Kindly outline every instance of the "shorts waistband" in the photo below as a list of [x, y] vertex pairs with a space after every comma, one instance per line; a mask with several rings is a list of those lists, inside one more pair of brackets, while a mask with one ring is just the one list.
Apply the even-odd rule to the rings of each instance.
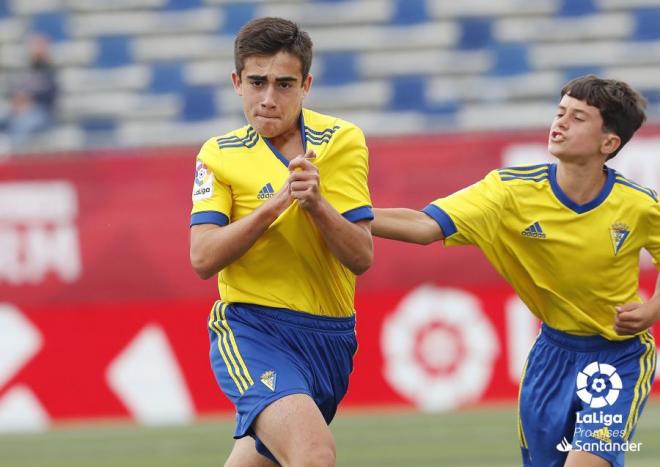
[[305, 312], [283, 308], [268, 307], [261, 305], [242, 303], [230, 303], [227, 308], [232, 308], [238, 313], [249, 313], [254, 316], [291, 325], [324, 331], [345, 332], [353, 332], [355, 328], [355, 316], [345, 317], [332, 317], [316, 315]]
[[592, 351], [597, 351], [609, 349], [620, 349], [631, 345], [638, 344], [640, 340], [639, 336], [634, 337], [626, 340], [618, 341], [611, 341], [599, 335], [581, 336], [569, 334], [550, 327], [542, 323], [541, 332], [541, 336], [555, 345], [572, 350], [585, 352]]

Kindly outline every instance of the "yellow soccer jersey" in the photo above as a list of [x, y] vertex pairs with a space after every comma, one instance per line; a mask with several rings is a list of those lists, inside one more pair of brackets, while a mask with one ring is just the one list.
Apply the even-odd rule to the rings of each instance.
[[660, 208], [656, 193], [625, 178], [612, 169], [606, 168], [607, 182], [598, 197], [584, 205], [577, 205], [564, 194], [556, 181], [556, 164], [547, 164], [496, 170], [481, 181], [446, 198], [436, 200], [424, 209], [444, 229], [446, 246], [472, 244], [479, 247], [498, 271], [513, 287], [532, 312], [550, 327], [575, 335], [600, 335], [611, 340], [623, 340], [628, 338], [616, 334], [613, 328], [616, 305], [642, 300], [638, 294], [639, 258], [642, 247], [650, 252], [657, 267], [660, 262]]
[[[269, 228], [245, 254], [218, 273], [220, 295], [224, 301], [248, 303], [294, 310], [325, 316], [351, 316], [354, 312], [355, 276], [328, 249], [311, 217], [295, 201]], [[280, 190], [288, 178], [288, 160], [265, 138], [256, 133], [252, 126], [246, 126], [222, 137], [209, 139], [203, 146], [197, 158], [191, 224], [216, 224], [222, 226], [239, 220], [253, 211]], [[313, 162], [319, 170], [321, 195], [340, 213], [351, 222], [374, 218], [367, 185], [368, 171], [368, 153], [362, 130], [349, 122], [303, 109], [300, 122], [304, 148], [317, 152]]]

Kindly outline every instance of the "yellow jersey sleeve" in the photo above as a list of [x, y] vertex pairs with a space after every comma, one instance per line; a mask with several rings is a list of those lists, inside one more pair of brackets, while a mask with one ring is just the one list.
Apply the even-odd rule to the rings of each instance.
[[329, 203], [348, 220], [352, 222], [368, 219], [373, 219], [372, 205], [368, 188], [368, 174], [369, 170], [368, 151], [363, 133], [360, 129], [354, 126], [350, 126], [338, 135], [337, 139], [333, 141], [329, 152], [333, 156], [326, 161], [319, 161], [319, 170], [321, 174], [321, 187]]
[[445, 198], [437, 199], [423, 209], [425, 213], [433, 218], [442, 228], [447, 246], [472, 244], [479, 245], [490, 243], [497, 232], [501, 222], [507, 199], [507, 192], [502, 183], [497, 171], [492, 171], [482, 180]]
[[192, 196], [193, 207], [191, 214], [191, 226], [199, 224], [214, 224], [222, 226], [227, 225], [230, 221], [232, 205], [232, 196], [231, 189], [227, 183], [223, 182], [221, 168], [221, 152], [215, 138], [211, 138], [203, 145], [196, 159], [195, 173]]
[[653, 262], [658, 270], [660, 270], [660, 203], [655, 202], [651, 207], [649, 222], [649, 239], [646, 248], [652, 256]]

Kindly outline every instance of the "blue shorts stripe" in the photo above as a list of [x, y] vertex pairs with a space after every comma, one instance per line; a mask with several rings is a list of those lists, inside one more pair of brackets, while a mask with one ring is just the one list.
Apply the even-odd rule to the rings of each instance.
[[214, 304], [209, 321], [209, 327], [217, 334], [217, 344], [218, 350], [225, 364], [229, 375], [236, 385], [241, 396], [250, 386], [242, 374], [228, 343], [228, 327], [220, 315], [221, 307], [223, 312], [226, 305], [219, 301]]
[[640, 368], [639, 377], [634, 388], [634, 397], [625, 427], [625, 432], [624, 439], [628, 439], [634, 430], [638, 420], [641, 407], [646, 400], [650, 390], [653, 373], [654, 375], [656, 354], [654, 342], [648, 332], [639, 336], [641, 343], [647, 348], [640, 358]]
[[231, 349], [235, 358], [239, 365], [238, 374], [243, 378], [249, 382], [249, 386], [246, 386], [246, 389], [254, 384], [254, 382], [240, 352], [233, 332], [226, 316], [227, 303], [223, 303], [221, 308], [222, 318], [221, 322], [226, 332], [229, 341], [231, 345]]

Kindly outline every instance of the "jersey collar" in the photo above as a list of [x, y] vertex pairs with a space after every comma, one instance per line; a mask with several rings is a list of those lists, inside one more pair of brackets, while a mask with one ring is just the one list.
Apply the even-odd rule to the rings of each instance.
[[579, 214], [585, 213], [597, 207], [604, 202], [611, 191], [615, 181], [615, 171], [605, 165], [603, 170], [607, 172], [607, 179], [605, 184], [600, 193], [590, 202], [583, 204], [574, 203], [562, 190], [557, 181], [556, 177], [557, 165], [555, 164], [550, 164], [549, 177], [551, 187], [554, 194], [561, 203], [568, 208]]
[[[272, 144], [268, 138], [262, 136], [262, 138], [269, 148], [274, 155], [288, 168], [289, 160]], [[307, 149], [307, 142], [305, 133], [304, 116], [303, 117], [304, 111], [302, 109], [299, 118], [299, 126], [301, 138], [303, 149], [303, 153], [306, 153]]]

